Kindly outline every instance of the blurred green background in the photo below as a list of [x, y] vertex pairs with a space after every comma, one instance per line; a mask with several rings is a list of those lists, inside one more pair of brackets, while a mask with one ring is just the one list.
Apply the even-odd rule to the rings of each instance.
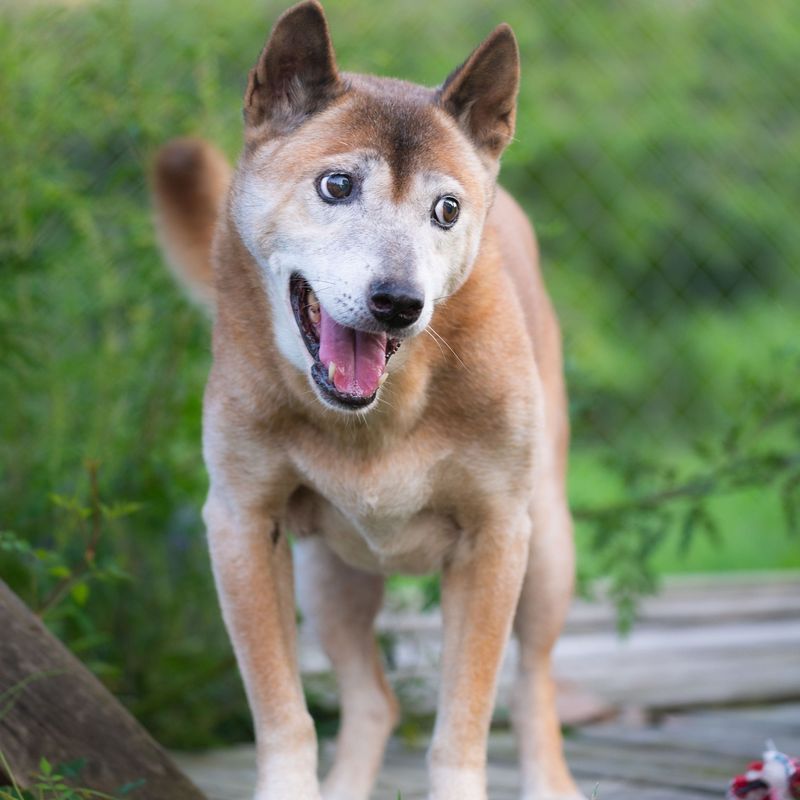
[[[798, 481], [798, 302], [800, 298], [800, 4], [795, 0], [655, 0], [496, 2], [441, 0], [433, 5], [330, 0], [326, 7], [342, 68], [400, 76], [430, 85], [440, 82], [500, 20], [511, 22], [520, 41], [524, 69], [517, 137], [505, 156], [502, 178], [536, 221], [547, 278], [565, 330], [574, 430], [571, 493], [579, 518], [580, 568], [584, 579], [616, 572], [621, 586], [648, 587], [638, 574], [800, 567], [800, 545], [786, 530]], [[249, 719], [217, 610], [199, 513], [206, 486], [200, 451], [200, 398], [209, 361], [209, 324], [172, 283], [155, 248], [145, 173], [154, 150], [169, 137], [190, 133], [209, 137], [235, 158], [241, 138], [240, 100], [246, 77], [282, 4], [260, 0], [33, 2], [0, 3], [0, 471], [0, 568], [4, 577], [163, 741], [171, 746], [196, 746], [248, 737]], [[644, 494], [645, 524], [614, 511]], [[730, 456], [737, 477], [718, 494], [716, 480]]]

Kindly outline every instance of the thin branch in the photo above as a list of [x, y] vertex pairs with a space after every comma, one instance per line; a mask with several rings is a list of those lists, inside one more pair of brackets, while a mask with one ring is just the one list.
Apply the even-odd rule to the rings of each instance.
[[88, 541], [81, 561], [71, 573], [56, 584], [48, 595], [36, 610], [37, 617], [42, 618], [62, 601], [66, 595], [94, 569], [97, 548], [103, 531], [103, 509], [99, 491], [98, 472], [100, 462], [96, 460], [89, 460], [86, 464], [90, 484], [89, 515], [91, 524]]
[[677, 500], [707, 497], [713, 494], [728, 494], [742, 490], [742, 484], [736, 482], [726, 485], [725, 479], [742, 471], [762, 467], [770, 469], [773, 478], [800, 465], [800, 452], [791, 454], [777, 456], [773, 454], [740, 459], [729, 463], [705, 475], [698, 475], [679, 485], [647, 494], [614, 504], [594, 507], [580, 507], [573, 509], [573, 515], [576, 519], [592, 521], [611, 518], [635, 512], [649, 510]]

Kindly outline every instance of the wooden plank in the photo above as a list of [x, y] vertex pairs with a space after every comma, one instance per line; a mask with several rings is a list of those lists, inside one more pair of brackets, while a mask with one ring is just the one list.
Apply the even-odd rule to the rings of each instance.
[[637, 783], [603, 780], [596, 784], [591, 782], [578, 780], [579, 785], [588, 798], [597, 785], [598, 800], [708, 800], [713, 797], [717, 800], [721, 800], [720, 795], [716, 793], [712, 794], [690, 790], [681, 790], [677, 792], [674, 788], [648, 786]]
[[[789, 735], [800, 735], [800, 702], [782, 704], [774, 706], [737, 709], [728, 711], [721, 710], [709, 715], [726, 721], [743, 719], [747, 724], [754, 722], [766, 724], [775, 729], [779, 727], [785, 729]], [[697, 714], [701, 718], [707, 715]]]
[[739, 656], [737, 660], [720, 657], [693, 657], [689, 654], [661, 662], [654, 658], [650, 664], [641, 661], [623, 664], [615, 671], [613, 662], [609, 662], [609, 672], [588, 674], [580, 670], [567, 674], [570, 680], [595, 691], [614, 704], [657, 710], [684, 708], [700, 705], [720, 705], [780, 701], [800, 695], [798, 680], [800, 673], [800, 653], [763, 652], [755, 650]]
[[[775, 573], [708, 576], [686, 576], [667, 579], [656, 596], [642, 599], [638, 625], [644, 627], [670, 625], [691, 627], [700, 624], [751, 621], [766, 619], [796, 619], [800, 613], [800, 572]], [[406, 609], [384, 611], [378, 618], [378, 631], [392, 635], [438, 636], [442, 624], [438, 612], [413, 613]], [[595, 601], [575, 599], [567, 621], [566, 633], [593, 631], [615, 631], [616, 615], [612, 605], [601, 598]]]
[[[780, 576], [736, 576], [722, 579], [692, 578], [668, 582], [662, 595], [644, 603], [641, 622], [626, 641], [615, 635], [613, 611], [607, 604], [593, 605], [577, 602], [556, 652], [556, 673], [560, 680], [578, 684], [620, 705], [657, 711], [763, 699], [800, 698], [800, 573]], [[644, 727], [608, 723], [584, 728], [566, 741], [567, 756], [587, 796], [599, 781], [602, 800], [720, 800], [731, 777], [759, 754], [768, 737], [792, 755], [800, 754], [800, 703], [786, 703], [776, 707], [705, 710], [663, 716], [659, 725]], [[392, 616], [385, 613], [380, 619], [381, 630], [393, 640], [391, 676], [407, 707], [428, 714], [435, 706], [441, 645], [441, 621], [438, 614]], [[255, 777], [252, 748], [219, 755], [219, 762], [182, 763], [213, 800], [249, 800]], [[399, 789], [406, 800], [427, 798], [423, 741], [411, 748], [395, 739], [390, 746], [375, 798], [394, 800]], [[508, 732], [493, 732], [490, 741], [490, 797], [494, 800], [516, 800], [518, 792], [513, 740]], [[314, 643], [301, 636], [301, 663], [314, 674], [315, 689], [334, 703], [334, 683], [326, 661]], [[512, 643], [504, 662], [500, 688], [500, 702], [507, 698], [515, 666], [515, 649]], [[331, 743], [322, 743], [322, 764], [329, 763], [332, 753]]]
[[604, 780], [621, 780], [646, 786], [669, 787], [677, 791], [706, 792], [717, 797], [723, 797], [727, 782], [741, 767], [739, 760], [710, 757], [706, 754], [643, 746], [622, 748], [614, 744], [605, 745], [600, 742], [589, 742], [579, 739], [566, 741], [565, 747], [568, 759], [576, 776], [598, 782], [602, 785]]
[[741, 772], [747, 763], [760, 757], [767, 740], [773, 740], [786, 753], [795, 754], [800, 752], [800, 717], [796, 717], [793, 725], [776, 723], [766, 711], [763, 718], [752, 719], [746, 711], [713, 711], [686, 715], [670, 715], [651, 728], [632, 727], [613, 723], [588, 726], [580, 731], [579, 738], [585, 742], [603, 741], [616, 748], [622, 749], [648, 747], [656, 747], [671, 751], [684, 750], [705, 754], [733, 765], [738, 763], [737, 772]]
[[3, 704], [0, 714], [0, 751], [21, 787], [32, 787], [42, 756], [55, 764], [86, 760], [80, 780], [96, 791], [112, 793], [125, 783], [143, 780], [149, 797], [176, 800], [204, 800], [201, 792], [176, 766], [170, 757], [107, 689], [45, 626], [21, 601], [0, 579], [0, 619], [3, 625], [0, 640], [0, 694]]
[[[722, 797], [727, 783], [759, 751], [738, 754], [729, 744], [733, 740], [742, 746], [738, 734], [752, 724], [760, 725], [759, 733], [772, 728], [798, 730], [798, 709], [798, 705], [774, 709], [742, 709], [675, 716], [652, 728], [626, 728], [620, 724], [591, 727], [566, 740], [566, 752], [571, 765], [587, 795], [599, 782], [601, 800], [702, 800]], [[179, 756], [179, 763], [208, 794], [211, 800], [249, 800], [255, 780], [255, 751], [251, 745], [204, 755]], [[388, 749], [385, 765], [374, 797], [393, 800], [398, 790], [406, 800], [426, 797], [425, 741], [410, 746], [394, 739]], [[513, 737], [506, 731], [494, 731], [490, 739], [490, 783], [492, 800], [516, 798], [518, 779]], [[327, 740], [322, 746], [321, 761], [323, 767], [331, 762], [333, 745]]]
[[[611, 780], [651, 787], [669, 787], [673, 790], [715, 794], [722, 797], [728, 781], [741, 765], [739, 760], [713, 753], [700, 752], [689, 749], [673, 749], [664, 743], [632, 740], [621, 742], [599, 738], [586, 738], [580, 732], [565, 738], [565, 750], [569, 764], [577, 778], [602, 784]], [[490, 757], [493, 763], [515, 764], [516, 758], [513, 737], [508, 733], [495, 732], [490, 741]]]
[[255, 747], [249, 744], [201, 753], [178, 753], [173, 755], [179, 765], [207, 795], [210, 800], [252, 800], [256, 777]]
[[674, 652], [680, 650], [702, 651], [715, 650], [733, 651], [743, 653], [747, 650], [763, 646], [785, 646], [800, 649], [800, 618], [756, 623], [741, 623], [737, 625], [705, 625], [694, 628], [677, 628], [664, 630], [635, 629], [629, 637], [623, 638], [605, 633], [563, 636], [555, 651], [558, 658], [580, 657], [588, 648], [593, 655], [618, 654], [628, 656], [637, 652]]
[[[583, 688], [590, 694], [622, 707], [630, 706], [658, 710], [713, 705], [771, 702], [800, 697], [800, 623], [792, 620], [733, 627], [708, 626], [684, 630], [638, 631], [625, 641], [612, 634], [587, 634], [567, 636], [558, 644], [555, 655], [555, 673], [562, 683]], [[395, 648], [395, 669], [389, 673], [407, 711], [419, 714], [432, 713], [435, 707], [438, 682], [438, 642], [412, 642]], [[501, 673], [498, 695], [499, 707], [507, 706], [515, 672], [516, 646], [511, 642]], [[326, 685], [331, 705], [335, 706], [334, 681], [316, 675], [314, 679], [314, 695], [321, 696]]]
[[[255, 749], [249, 745], [201, 755], [179, 755], [175, 758], [181, 766], [207, 794], [209, 800], [252, 800], [252, 793], [255, 782]], [[425, 768], [425, 752], [422, 746], [409, 747], [395, 740], [388, 750], [385, 764], [373, 795], [374, 800], [394, 800], [400, 791], [404, 800], [425, 800], [427, 796], [427, 776]], [[588, 797], [599, 782], [599, 800], [708, 800], [710, 796], [720, 796], [694, 790], [615, 779], [604, 775], [595, 775], [591, 767], [582, 768], [579, 764], [576, 772], [591, 770], [592, 774], [578, 782]], [[490, 800], [518, 800], [519, 793], [517, 768], [506, 755], [501, 762], [495, 755], [489, 767]], [[323, 762], [328, 762], [329, 754], [323, 757]]]
[[[663, 596], [645, 603], [645, 618], [628, 639], [620, 639], [613, 628], [609, 608], [598, 607], [560, 638], [555, 655], [556, 674], [562, 683], [582, 687], [595, 698], [594, 708], [603, 708], [603, 701], [658, 710], [734, 702], [773, 702], [800, 698], [800, 581], [793, 572], [791, 580], [768, 581], [759, 576], [709, 582], [697, 580], [670, 582]], [[393, 640], [390, 677], [415, 714], [431, 714], [435, 708], [441, 642], [440, 617], [436, 614], [384, 619], [384, 627]], [[498, 693], [500, 707], [507, 704], [514, 673], [516, 648], [512, 641], [504, 661]], [[306, 645], [302, 663], [323, 674], [329, 667], [320, 653], [308, 658], [312, 645]], [[598, 717], [591, 713], [577, 719]]]

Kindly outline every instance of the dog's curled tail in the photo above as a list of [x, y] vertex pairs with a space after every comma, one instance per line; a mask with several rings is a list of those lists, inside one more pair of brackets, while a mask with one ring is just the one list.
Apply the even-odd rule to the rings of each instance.
[[215, 293], [211, 254], [212, 243], [219, 212], [230, 182], [231, 169], [223, 154], [208, 142], [195, 138], [179, 138], [169, 142], [158, 151], [153, 164], [151, 180], [157, 234], [166, 262], [192, 299], [213, 314], [215, 305]]

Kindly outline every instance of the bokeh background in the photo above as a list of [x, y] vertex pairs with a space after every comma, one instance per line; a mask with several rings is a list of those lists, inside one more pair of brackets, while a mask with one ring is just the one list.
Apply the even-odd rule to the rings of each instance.
[[[656, 0], [393, 3], [329, 0], [326, 6], [341, 66], [436, 84], [502, 19], [512, 24], [520, 41], [524, 69], [516, 140], [505, 156], [502, 178], [536, 223], [548, 282], [564, 327], [574, 435], [570, 489], [578, 523], [581, 587], [588, 592], [598, 577], [618, 602], [622, 625], [632, 622], [636, 598], [669, 572], [800, 568], [797, 507], [800, 494], [800, 69], [800, 4], [795, 0]], [[2, 0], [0, 21], [0, 573], [165, 744], [183, 748], [249, 738], [249, 717], [216, 606], [199, 512], [207, 483], [200, 455], [200, 399], [209, 362], [209, 323], [175, 288], [156, 251], [147, 191], [147, 166], [156, 148], [173, 135], [207, 136], [236, 158], [241, 136], [240, 100], [246, 75], [282, 5], [272, 0], [103, 0], [67, 3]], [[436, 581], [395, 580], [396, 602], [436, 603]]]

